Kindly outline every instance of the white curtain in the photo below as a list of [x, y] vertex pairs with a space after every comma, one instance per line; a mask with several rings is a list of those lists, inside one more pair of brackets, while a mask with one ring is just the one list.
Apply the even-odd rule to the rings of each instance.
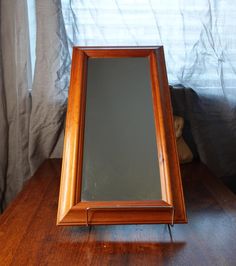
[[232, 1], [226, 0], [217, 1], [213, 0], [169, 0], [165, 1], [157, 0], [89, 0], [85, 1], [77, 0], [62, 0], [63, 12], [68, 37], [71, 44], [76, 45], [103, 46], [116, 45], [164, 45], [168, 71], [168, 78], [171, 83], [181, 84], [187, 87], [191, 87], [199, 91], [200, 93], [225, 96], [227, 99], [236, 100], [236, 95], [234, 91], [236, 78], [235, 74], [236, 48], [236, 20], [235, 16], [236, 8], [232, 5]]
[[36, 23], [37, 27], [36, 36], [36, 55], [35, 70], [31, 94], [32, 100], [32, 104], [30, 120], [29, 135], [29, 160], [32, 174], [39, 165], [43, 159], [53, 156], [61, 157], [61, 153], [63, 137], [63, 124], [65, 115], [68, 87], [70, 59], [67, 47], [67, 39], [64, 26], [60, 1], [53, 1], [41, 0], [36, 2]]
[[172, 85], [181, 84], [185, 87], [177, 86], [173, 94], [174, 111], [183, 116], [189, 124], [201, 159], [218, 175], [236, 175], [236, 95], [235, 91], [236, 77], [236, 7], [230, 0], [169, 0], [165, 1], [155, 0], [8, 0], [1, 0], [1, 23], [0, 106], [0, 199], [2, 207], [5, 207], [22, 187], [24, 182], [31, 176], [43, 160], [49, 157], [61, 157], [63, 132], [70, 68], [70, 53], [72, 45], [160, 45], [164, 45], [169, 80]]
[[236, 6], [229, 0], [141, 0], [62, 0], [63, 12], [69, 45], [107, 46], [112, 45], [164, 45], [169, 83], [176, 86], [173, 92], [173, 105], [175, 113], [184, 117], [191, 130], [200, 158], [219, 176], [227, 176], [236, 175], [236, 91]]

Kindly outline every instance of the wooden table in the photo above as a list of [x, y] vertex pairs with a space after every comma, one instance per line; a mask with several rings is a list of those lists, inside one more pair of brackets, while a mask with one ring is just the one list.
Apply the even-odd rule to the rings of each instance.
[[182, 167], [183, 182], [189, 223], [185, 225], [175, 225], [172, 230], [173, 238], [172, 242], [166, 225], [139, 225], [115, 226], [79, 227], [56, 227], [56, 218], [61, 160], [54, 159], [45, 161], [34, 176], [28, 182], [23, 190], [0, 218], [0, 265], [103, 265], [199, 265], [236, 265], [236, 197], [217, 179], [211, 174], [203, 164], [197, 163], [188, 164]]

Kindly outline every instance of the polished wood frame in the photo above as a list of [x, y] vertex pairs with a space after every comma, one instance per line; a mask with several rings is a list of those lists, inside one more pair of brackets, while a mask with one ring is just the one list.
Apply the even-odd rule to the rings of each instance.
[[[69, 92], [64, 145], [62, 169], [57, 222], [58, 225], [80, 225], [119, 224], [178, 223], [187, 223], [182, 185], [173, 124], [173, 119], [169, 88], [166, 71], [163, 47], [158, 47], [111, 47], [107, 48], [89, 47], [75, 47], [73, 50], [70, 87]], [[153, 201], [105, 201], [101, 202], [95, 201], [81, 201], [81, 193], [84, 135], [86, 95], [87, 63], [89, 58], [124, 58], [126, 57], [146, 57], [149, 59], [151, 76], [152, 92], [154, 115], [156, 134], [161, 182], [162, 200]]]

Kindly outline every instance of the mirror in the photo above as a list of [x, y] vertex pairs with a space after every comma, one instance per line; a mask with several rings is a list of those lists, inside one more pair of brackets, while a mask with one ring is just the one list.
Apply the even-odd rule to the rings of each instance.
[[166, 72], [163, 47], [75, 47], [73, 51], [64, 144], [60, 191], [57, 220], [57, 225], [93, 225], [108, 224], [187, 223], [184, 200], [173, 123], [170, 95]]
[[81, 201], [101, 201], [124, 200], [158, 200], [162, 198], [156, 139], [152, 100], [151, 84], [149, 63], [147, 58], [125, 58], [105, 59], [88, 59], [88, 70], [84, 144], [83, 154], [82, 194]]

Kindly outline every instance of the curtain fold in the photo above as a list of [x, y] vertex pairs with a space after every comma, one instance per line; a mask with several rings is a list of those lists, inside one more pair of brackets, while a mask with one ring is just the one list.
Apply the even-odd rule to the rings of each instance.
[[28, 142], [29, 136], [28, 131], [29, 125], [30, 103], [29, 91], [31, 78], [30, 80], [29, 48], [28, 25], [26, 7], [26, 0], [17, 1], [7, 0], [1, 1], [1, 27], [2, 73], [3, 83], [1, 89], [1, 108], [0, 112], [3, 119], [1, 119], [1, 151], [0, 155], [1, 167], [1, 174], [0, 178], [1, 182], [2, 198], [2, 207], [4, 208], [7, 202], [10, 202], [11, 200], [21, 188], [24, 181], [30, 174], [28, 160]]
[[53, 1], [41, 0], [36, 2], [36, 22], [37, 26], [36, 43], [36, 58], [35, 71], [32, 92], [32, 109], [30, 117], [29, 140], [29, 157], [31, 172], [32, 174], [44, 159], [50, 157], [52, 154], [57, 157], [61, 157], [61, 146], [57, 152], [57, 142], [62, 139], [63, 127], [67, 98], [69, 73], [70, 59], [67, 46], [66, 35], [63, 25], [63, 19], [60, 1]]
[[1, 207], [3, 210], [21, 189], [24, 183], [35, 171], [42, 162], [42, 161], [51, 156], [56, 157], [61, 157], [63, 138], [63, 127], [66, 107], [70, 61], [70, 56], [68, 51], [60, 1], [53, 1], [41, 0], [35, 2], [36, 13], [36, 59], [34, 77], [33, 79], [31, 60], [32, 51], [30, 49], [30, 27], [35, 25], [29, 25], [27, 10], [27, 0], [3, 0], [1, 3], [1, 51], [2, 81], [0, 95], [0, 117], [1, 121], [0, 134], [0, 193]]
[[[1, 47], [2, 41], [2, 34], [0, 34], [0, 122], [1, 120], [0, 133], [1, 138], [0, 145], [0, 214], [2, 210], [3, 212], [3, 200], [5, 196], [6, 184], [7, 160], [8, 152], [8, 144], [7, 146], [8, 140], [8, 132], [7, 119], [6, 102], [6, 98], [5, 91], [3, 85], [2, 61], [2, 51]], [[0, 7], [0, 15], [1, 13], [1, 5]], [[1, 27], [1, 20], [0, 22], [0, 29]]]

